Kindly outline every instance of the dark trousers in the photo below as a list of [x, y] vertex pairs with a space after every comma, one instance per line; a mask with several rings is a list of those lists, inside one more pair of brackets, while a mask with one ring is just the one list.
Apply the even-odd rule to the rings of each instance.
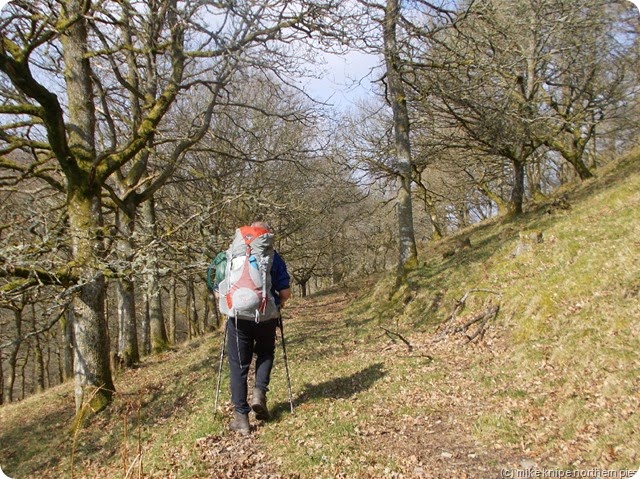
[[231, 397], [236, 411], [244, 414], [249, 413], [251, 409], [247, 401], [247, 395], [248, 391], [247, 380], [251, 362], [254, 354], [256, 355], [255, 374], [255, 387], [267, 392], [274, 360], [276, 336], [277, 319], [257, 323], [252, 320], [230, 318], [227, 322], [228, 339], [227, 344], [227, 353], [230, 369], [230, 375]]

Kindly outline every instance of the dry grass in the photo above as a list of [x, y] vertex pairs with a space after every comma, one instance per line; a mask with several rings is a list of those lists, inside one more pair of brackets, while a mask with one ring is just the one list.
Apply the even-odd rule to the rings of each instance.
[[[63, 477], [246, 478], [496, 477], [502, 470], [536, 463], [540, 468], [599, 469], [634, 469], [640, 462], [640, 420], [637, 414], [640, 404], [640, 260], [640, 163], [637, 157], [601, 173], [599, 179], [565, 192], [572, 208], [548, 212], [545, 204], [516, 221], [491, 221], [464, 231], [472, 246], [444, 259], [443, 255], [455, 238], [427, 247], [421, 266], [410, 275], [408, 287], [389, 299], [390, 278], [360, 283], [294, 302], [287, 312], [286, 329], [296, 411], [290, 415], [285, 377], [279, 352], [269, 397], [274, 421], [256, 425], [249, 439], [225, 431], [229, 411], [226, 375], [223, 379], [223, 412], [214, 419], [212, 412], [220, 335], [212, 334], [171, 353], [145, 360], [141, 368], [118, 376], [115, 404], [80, 430], [71, 468], [73, 398], [69, 384], [0, 409], [0, 464], [10, 477], [59, 478]], [[444, 341], [433, 342], [461, 296], [474, 289], [457, 321], [461, 322], [499, 300], [501, 308], [481, 340], [468, 344], [462, 334], [448, 335]], [[520, 232], [542, 232], [544, 241], [513, 257]], [[411, 348], [396, 335], [386, 333], [381, 326], [402, 336]], [[141, 452], [142, 468], [135, 462]]]

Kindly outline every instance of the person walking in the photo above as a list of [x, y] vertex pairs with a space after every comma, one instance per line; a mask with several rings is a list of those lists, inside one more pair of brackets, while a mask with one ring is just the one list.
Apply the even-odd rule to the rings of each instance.
[[[291, 295], [289, 275], [285, 261], [274, 248], [267, 256], [269, 265], [270, 288], [260, 313], [251, 318], [241, 314], [231, 306], [234, 289], [238, 290], [243, 289], [229, 284], [216, 284], [215, 288], [219, 298], [220, 307], [224, 314], [228, 314], [227, 327], [227, 354], [230, 370], [231, 399], [234, 406], [233, 418], [229, 424], [229, 429], [244, 434], [250, 433], [249, 413], [253, 411], [257, 420], [268, 420], [267, 394], [275, 355], [276, 335], [280, 312]], [[268, 224], [258, 220], [244, 230], [244, 235], [252, 238], [265, 235], [269, 236], [272, 245], [272, 231]], [[255, 353], [255, 382], [250, 405], [248, 401], [248, 373]], [[252, 254], [247, 260], [247, 264], [253, 264], [254, 260]]]

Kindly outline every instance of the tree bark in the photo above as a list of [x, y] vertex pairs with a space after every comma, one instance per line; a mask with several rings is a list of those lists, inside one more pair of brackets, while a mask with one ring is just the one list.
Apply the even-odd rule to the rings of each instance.
[[69, 216], [69, 230], [72, 240], [72, 250], [77, 268], [76, 274], [79, 279], [78, 292], [74, 297], [73, 306], [73, 337], [75, 392], [76, 407], [77, 413], [87, 403], [94, 412], [102, 410], [111, 401], [114, 390], [109, 357], [109, 338], [105, 313], [105, 304], [106, 284], [99, 259], [104, 254], [101, 233], [102, 221], [100, 187], [87, 188], [88, 180], [85, 175], [78, 184], [70, 183], [67, 204]]
[[4, 357], [1, 349], [0, 351], [0, 406], [4, 404], [5, 400], [4, 399], [5, 395], [4, 386], [5, 388], [4, 379], [4, 368], [3, 370]]
[[67, 307], [64, 313], [63, 326], [63, 333], [64, 337], [63, 346], [63, 379], [67, 380], [73, 377], [74, 366], [73, 337], [74, 311], [72, 307]]
[[389, 92], [388, 99], [393, 112], [394, 137], [396, 152], [396, 169], [399, 185], [397, 196], [397, 209], [399, 256], [396, 285], [400, 286], [406, 279], [407, 269], [417, 261], [417, 249], [414, 231], [411, 188], [412, 180], [412, 163], [410, 139], [410, 124], [406, 96], [400, 70], [401, 66], [401, 61], [397, 43], [397, 21], [400, 9], [398, 0], [387, 0], [383, 29], [384, 54]]
[[185, 308], [187, 312], [188, 323], [189, 327], [189, 340], [199, 336], [199, 320], [195, 292], [194, 282], [192, 277], [188, 277], [186, 283], [186, 304]]
[[171, 281], [169, 295], [170, 293], [170, 306], [169, 313], [170, 311], [169, 324], [169, 339], [172, 344], [176, 344], [177, 340], [176, 323], [177, 323], [176, 316], [177, 310], [177, 284], [175, 277], [172, 277]]
[[146, 267], [144, 270], [144, 278], [146, 294], [149, 310], [150, 345], [152, 353], [159, 353], [169, 348], [169, 340], [164, 320], [161, 291], [158, 267], [158, 256], [157, 249], [153, 247], [148, 247], [157, 235], [157, 231], [155, 211], [155, 201], [153, 195], [146, 201], [141, 204], [142, 230], [145, 237], [145, 245], [147, 246], [146, 259]]
[[124, 367], [130, 368], [140, 361], [140, 354], [138, 344], [138, 339], [136, 319], [135, 293], [133, 281], [129, 278], [118, 278], [116, 291], [118, 315], [118, 354]]
[[25, 349], [25, 353], [23, 363], [21, 369], [21, 392], [20, 399], [23, 400], [26, 398], [26, 371], [29, 360], [30, 353], [31, 347], [29, 343], [27, 343], [27, 347]]
[[528, 181], [529, 191], [530, 197], [536, 200], [541, 198], [544, 196], [542, 192], [542, 181], [541, 160], [536, 157], [533, 161], [529, 162], [525, 168]]
[[133, 242], [133, 236], [136, 206], [131, 197], [121, 204], [116, 216], [117, 236], [116, 246], [119, 262], [126, 270], [120, 270], [116, 288], [118, 319], [118, 354], [123, 366], [129, 368], [138, 363], [140, 359], [136, 319], [135, 291], [133, 277], [133, 273], [130, 269], [133, 261], [135, 246]]
[[13, 308], [16, 339], [15, 343], [9, 354], [8, 363], [9, 364], [8, 379], [6, 394], [7, 401], [11, 403], [14, 399], [14, 389], [16, 376], [17, 360], [21, 343], [20, 339], [22, 335], [22, 309], [17, 307]]
[[149, 310], [150, 345], [152, 353], [158, 353], [167, 349], [169, 345], [168, 337], [165, 325], [162, 307], [161, 289], [156, 270], [148, 273], [146, 291]]
[[[45, 364], [42, 345], [41, 343], [39, 334], [35, 334], [33, 344], [35, 355], [35, 363], [34, 367], [35, 379], [35, 388], [36, 392], [43, 392], [45, 389]], [[31, 308], [32, 318], [32, 327], [34, 332], [38, 330], [37, 326], [35, 306], [33, 303]]]
[[204, 288], [202, 296], [204, 305], [203, 322], [202, 320], [203, 325], [202, 329], [203, 333], [211, 332], [213, 330], [211, 327], [210, 316], [211, 314], [209, 298], [210, 296], [208, 288]]
[[95, 412], [100, 411], [110, 403], [115, 390], [112, 378], [109, 356], [109, 340], [104, 311], [105, 278], [99, 273], [93, 278], [87, 280], [75, 302], [75, 310], [73, 328], [74, 369], [76, 410], [78, 413], [86, 403]]
[[512, 163], [514, 178], [514, 182], [511, 193], [508, 209], [508, 214], [511, 216], [517, 216], [523, 214], [523, 208], [525, 185], [525, 162], [517, 159], [511, 159]]
[[150, 332], [149, 305], [148, 296], [145, 291], [142, 298], [143, 304], [143, 311], [141, 325], [141, 344], [142, 348], [141, 352], [142, 356], [149, 355], [151, 351], [150, 340]]
[[[65, 66], [65, 76], [68, 106], [68, 121], [65, 127], [69, 154], [63, 158], [59, 152], [58, 157], [67, 178], [67, 210], [74, 265], [73, 271], [79, 279], [79, 291], [74, 298], [75, 317], [73, 326], [74, 340], [74, 368], [76, 412], [86, 404], [94, 411], [102, 410], [111, 401], [114, 390], [109, 359], [109, 341], [104, 306], [106, 286], [100, 260], [104, 254], [102, 239], [101, 183], [96, 180], [94, 172], [96, 154], [95, 143], [95, 112], [91, 79], [92, 74], [87, 53], [88, 37], [85, 10], [89, 5], [81, 0], [70, 0], [63, 4], [63, 15], [69, 25], [60, 38]], [[64, 143], [64, 138], [55, 138], [53, 143]]]
[[582, 159], [584, 148], [583, 148], [578, 151], [580, 152], [573, 153], [565, 152], [561, 151], [562, 156], [573, 166], [581, 181], [583, 181], [594, 177], [594, 175]]

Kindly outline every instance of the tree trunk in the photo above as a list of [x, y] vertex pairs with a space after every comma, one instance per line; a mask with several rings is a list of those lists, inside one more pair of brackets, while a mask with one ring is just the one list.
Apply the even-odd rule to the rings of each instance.
[[467, 205], [463, 199], [457, 206], [455, 210], [456, 212], [456, 216], [458, 220], [458, 228], [462, 229], [468, 226], [470, 222], [469, 219], [469, 211]]
[[97, 260], [102, 254], [103, 247], [100, 235], [101, 215], [99, 190], [84, 197], [86, 188], [72, 186], [70, 190], [78, 193], [68, 198], [69, 228], [72, 240], [72, 252], [78, 266], [77, 274], [80, 282], [79, 293], [74, 297], [73, 330], [74, 368], [76, 409], [78, 413], [86, 402], [94, 412], [102, 410], [111, 401], [114, 388], [111, 371], [109, 353], [110, 348], [105, 309], [106, 282]]
[[582, 159], [582, 150], [580, 150], [580, 153], [576, 153], [572, 154], [568, 152], [562, 153], [564, 157], [574, 168], [580, 179], [583, 181], [594, 177], [594, 175], [586, 165]]
[[74, 368], [73, 335], [74, 313], [73, 307], [67, 307], [64, 313], [63, 326], [64, 339], [63, 342], [63, 376], [64, 380], [72, 379]]
[[171, 277], [170, 294], [170, 306], [169, 329], [169, 338], [172, 344], [176, 344], [177, 340], [176, 325], [177, 321], [176, 317], [177, 311], [177, 284], [175, 277]]
[[220, 329], [221, 323], [221, 315], [218, 309], [218, 307], [215, 295], [212, 293], [208, 293], [209, 299], [210, 303], [211, 301], [212, 307], [213, 315], [215, 318], [215, 330], [216, 330]]
[[512, 159], [512, 164], [514, 176], [514, 183], [512, 189], [508, 210], [508, 214], [511, 216], [517, 216], [523, 214], [523, 208], [525, 184], [525, 162], [516, 159]]
[[118, 354], [123, 366], [129, 368], [137, 364], [140, 360], [137, 331], [135, 299], [134, 282], [129, 278], [119, 278], [117, 282], [116, 292], [118, 308]]
[[508, 213], [508, 202], [504, 200], [499, 191], [500, 190], [496, 191], [484, 181], [476, 182], [476, 185], [480, 192], [486, 196], [490, 201], [494, 203], [498, 211], [498, 214], [503, 214], [506, 210]]
[[[35, 356], [34, 372], [35, 374], [35, 392], [43, 392], [45, 389], [45, 368], [43, 350], [39, 334], [35, 334], [33, 344]], [[32, 327], [34, 332], [37, 331], [37, 326], [35, 306], [33, 303], [31, 308], [32, 318]]]
[[8, 402], [12, 402], [14, 399], [14, 390], [17, 368], [17, 362], [18, 354], [20, 349], [22, 332], [22, 312], [21, 308], [13, 308], [14, 318], [14, 322], [16, 341], [9, 354], [8, 362], [9, 364], [8, 378], [7, 391], [6, 395]]
[[[546, 139], [546, 145], [560, 153], [564, 160], [570, 164], [581, 180], [586, 180], [595, 176], [587, 166], [582, 159], [587, 145], [588, 138], [582, 138], [582, 130], [573, 131], [569, 128], [564, 132], [564, 137]], [[595, 129], [595, 125], [589, 133], [589, 138]]]
[[169, 343], [162, 309], [161, 290], [156, 269], [156, 271], [148, 273], [147, 282], [147, 296], [149, 308], [150, 345], [152, 353], [158, 353], [168, 349]]
[[[57, 348], [55, 352], [56, 357], [57, 369], [57, 375], [58, 383], [61, 384], [65, 381], [64, 368], [64, 350], [67, 346], [63, 343], [61, 344], [59, 340], [57, 343]], [[64, 341], [64, 336], [61, 340]]]
[[433, 240], [437, 241], [444, 237], [443, 229], [442, 229], [436, 208], [432, 201], [428, 199], [425, 190], [425, 197], [424, 201], [426, 210], [430, 219], [431, 224], [433, 229]]
[[141, 354], [144, 356], [150, 354], [151, 350], [150, 341], [150, 334], [149, 303], [148, 296], [145, 291], [142, 298], [143, 304], [143, 310], [141, 326], [141, 341], [142, 349]]
[[141, 229], [145, 237], [146, 257], [146, 267], [144, 270], [144, 278], [147, 301], [149, 310], [150, 348], [153, 353], [158, 353], [166, 350], [169, 346], [169, 340], [164, 320], [158, 266], [157, 249], [151, 246], [151, 242], [156, 238], [157, 234], [154, 197], [150, 197], [148, 200], [142, 203], [141, 208], [142, 225]]
[[396, 170], [398, 177], [399, 185], [397, 197], [397, 208], [399, 257], [396, 286], [406, 282], [407, 269], [413, 266], [417, 260], [417, 248], [415, 238], [413, 220], [411, 187], [412, 181], [412, 163], [409, 133], [410, 125], [405, 92], [400, 70], [401, 66], [401, 61], [397, 43], [396, 31], [399, 12], [399, 0], [387, 0], [385, 12], [383, 32], [384, 53], [389, 93], [389, 100], [393, 113], [393, 122], [395, 137], [396, 159]]
[[0, 350], [0, 406], [4, 404], [5, 400], [4, 399], [5, 395], [4, 386], [5, 388], [4, 379], [4, 368], [3, 370], [4, 362], [4, 358], [1, 348]]
[[200, 335], [199, 326], [199, 318], [197, 309], [197, 305], [195, 293], [195, 288], [193, 278], [189, 277], [186, 282], [187, 294], [187, 301], [186, 306], [188, 318], [189, 328], [189, 339], [195, 338]]
[[530, 162], [526, 168], [526, 173], [528, 180], [527, 185], [528, 183], [529, 189], [530, 197], [536, 200], [541, 198], [544, 196], [542, 192], [542, 182], [541, 159], [537, 157], [533, 160], [535, 161]]
[[135, 248], [133, 240], [136, 206], [131, 196], [121, 204], [116, 216], [117, 235], [116, 246], [119, 263], [125, 270], [120, 270], [116, 288], [118, 319], [118, 355], [123, 366], [129, 368], [138, 363], [140, 359], [136, 318], [135, 290], [133, 277], [133, 273], [130, 269], [133, 261]]
[[190, 283], [189, 278], [185, 283], [186, 292], [185, 299], [185, 311], [187, 330], [187, 339], [190, 340], [195, 337], [192, 318], [191, 298]]
[[31, 348], [29, 343], [25, 343], [28, 345], [25, 349], [25, 354], [23, 362], [21, 369], [21, 394], [20, 399], [23, 400], [26, 398], [26, 371], [29, 359]]
[[46, 358], [44, 362], [44, 372], [46, 381], [46, 385], [48, 388], [52, 387], [51, 374], [51, 360], [53, 343], [54, 339], [52, 338], [50, 333], [48, 333], [45, 339], [46, 349], [47, 355], [46, 353]]
[[111, 402], [113, 393], [115, 389], [113, 384], [109, 356], [109, 342], [104, 311], [105, 278], [99, 273], [95, 278], [87, 280], [75, 302], [76, 313], [74, 317], [73, 330], [74, 368], [76, 411], [79, 412], [86, 402], [94, 412], [98, 412]]
[[[75, 267], [73, 271], [79, 279], [79, 291], [74, 298], [75, 318], [73, 326], [75, 359], [74, 366], [76, 411], [79, 412], [85, 403], [94, 411], [100, 411], [111, 401], [114, 390], [109, 359], [109, 341], [104, 306], [106, 285], [100, 262], [104, 254], [102, 239], [101, 185], [95, 178], [95, 112], [91, 79], [92, 74], [87, 53], [88, 38], [85, 11], [88, 4], [81, 0], [70, 0], [64, 3], [63, 12], [70, 24], [60, 38], [63, 49], [68, 110], [66, 129], [69, 157], [59, 157], [67, 180], [67, 210], [73, 258]], [[59, 142], [65, 141], [57, 136], [65, 132], [52, 132], [48, 135]]]
[[210, 303], [209, 298], [210, 294], [209, 293], [208, 288], [204, 288], [203, 297], [202, 295], [204, 305], [203, 322], [203, 333], [211, 332], [212, 330], [210, 326]]

